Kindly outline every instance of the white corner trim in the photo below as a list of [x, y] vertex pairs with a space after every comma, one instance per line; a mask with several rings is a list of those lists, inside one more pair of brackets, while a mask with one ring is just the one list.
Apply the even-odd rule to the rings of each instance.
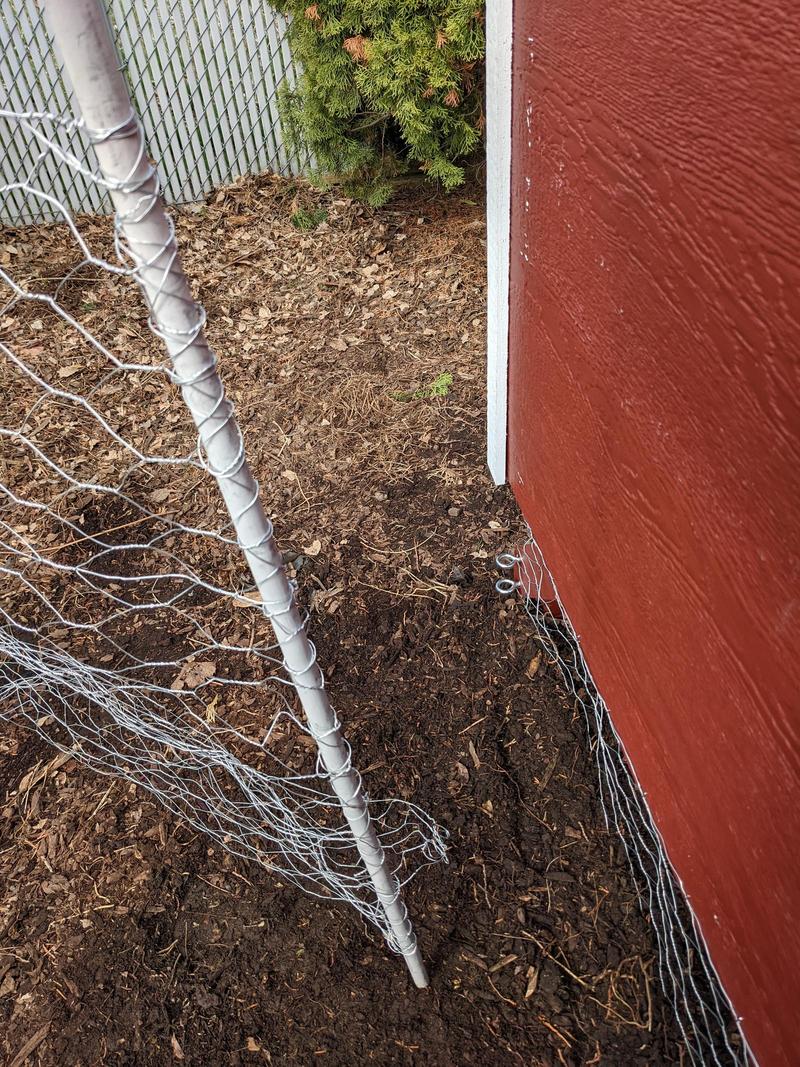
[[486, 100], [487, 132], [486, 136], [487, 283], [487, 460], [490, 472], [497, 485], [506, 482], [508, 375], [511, 157], [511, 124], [513, 0], [491, 0], [486, 6]]

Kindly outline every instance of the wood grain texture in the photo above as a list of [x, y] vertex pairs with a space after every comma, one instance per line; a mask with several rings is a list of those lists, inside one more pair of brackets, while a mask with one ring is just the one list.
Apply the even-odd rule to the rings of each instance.
[[800, 814], [800, 665], [797, 634], [800, 621], [800, 412], [798, 405], [800, 190], [797, 120], [800, 98], [796, 4], [789, 0], [731, 0], [725, 5], [683, 0], [517, 0], [515, 5], [509, 477], [581, 634], [589, 663], [615, 718], [723, 979], [757, 1057], [766, 1065], [794, 1064], [800, 1044]]

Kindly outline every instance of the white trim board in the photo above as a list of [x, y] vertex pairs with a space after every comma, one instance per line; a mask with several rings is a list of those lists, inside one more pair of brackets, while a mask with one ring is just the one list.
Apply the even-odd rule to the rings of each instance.
[[486, 97], [487, 129], [486, 139], [487, 177], [487, 401], [487, 463], [496, 485], [506, 482], [508, 374], [511, 157], [511, 124], [513, 0], [491, 0], [486, 6]]

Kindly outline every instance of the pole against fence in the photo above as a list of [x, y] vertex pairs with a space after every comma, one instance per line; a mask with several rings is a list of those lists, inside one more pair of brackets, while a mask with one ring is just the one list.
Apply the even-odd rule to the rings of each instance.
[[43, 0], [48, 21], [72, 85], [76, 101], [114, 203], [119, 247], [136, 268], [136, 275], [150, 309], [152, 330], [162, 339], [172, 361], [173, 375], [197, 426], [205, 464], [216, 479], [282, 652], [285, 667], [295, 686], [311, 732], [391, 930], [393, 942], [404, 957], [416, 986], [427, 987], [428, 978], [395, 874], [390, 869], [370, 818], [360, 775], [352, 765], [350, 751], [324, 687], [324, 681], [273, 537], [271, 524], [259, 499], [258, 487], [245, 459], [242, 437], [216, 368], [216, 358], [205, 338], [203, 310], [195, 303], [179, 260], [173, 228], [161, 200], [156, 175], [147, 158], [141, 126], [134, 112], [101, 0]]

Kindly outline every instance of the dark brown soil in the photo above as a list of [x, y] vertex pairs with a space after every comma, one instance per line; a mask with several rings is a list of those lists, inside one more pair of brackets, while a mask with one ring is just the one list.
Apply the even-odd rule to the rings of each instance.
[[[450, 831], [450, 865], [426, 870], [413, 884], [407, 898], [433, 978], [430, 990], [415, 992], [399, 962], [347, 908], [316, 901], [221, 851], [171, 818], [134, 787], [92, 775], [23, 734], [6, 735], [0, 760], [0, 1049], [7, 1064], [75, 1065], [116, 1064], [434, 1065], [669, 1064], [682, 1062], [681, 1044], [656, 978], [654, 938], [639, 907], [619, 842], [605, 832], [582, 717], [570, 706], [553, 664], [534, 661], [537, 646], [526, 615], [494, 594], [492, 557], [524, 536], [521, 521], [508, 490], [491, 486], [483, 461], [483, 252], [480, 207], [466, 198], [444, 204], [427, 198], [398, 203], [380, 216], [322, 198], [332, 213], [323, 233], [298, 235], [286, 221], [292, 196], [315, 204], [317, 195], [282, 184], [248, 184], [230, 192], [204, 216], [184, 216], [185, 239], [203, 242], [193, 266], [211, 315], [230, 316], [257, 342], [250, 356], [227, 366], [283, 546], [300, 554], [295, 562], [332, 694], [371, 794], [411, 797]], [[257, 309], [266, 303], [295, 330], [290, 350], [266, 330], [259, 341]], [[442, 397], [402, 398], [443, 373], [453, 373], [453, 387]], [[375, 282], [392, 293], [371, 317], [359, 317]], [[228, 264], [224, 289], [205, 279], [198, 260]], [[269, 213], [269, 225], [246, 234], [229, 220], [252, 217], [255, 208]], [[302, 554], [314, 536], [323, 541], [319, 556]]]

